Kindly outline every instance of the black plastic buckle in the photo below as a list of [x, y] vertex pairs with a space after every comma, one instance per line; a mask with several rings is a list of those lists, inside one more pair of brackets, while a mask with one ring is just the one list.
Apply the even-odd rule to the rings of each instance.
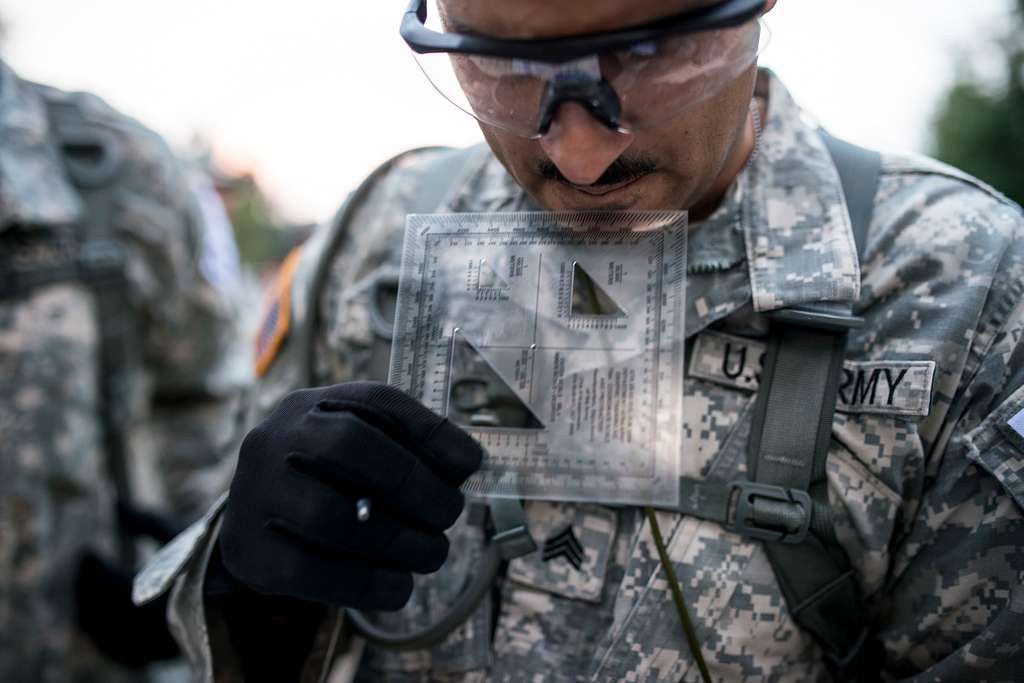
[[863, 318], [840, 312], [825, 311], [809, 308], [783, 308], [769, 313], [768, 317], [773, 320], [788, 324], [835, 332], [842, 332], [863, 327], [865, 323]]
[[[766, 541], [796, 544], [803, 542], [810, 528], [812, 512], [811, 499], [808, 492], [742, 480], [730, 482], [730, 492], [738, 491], [739, 495], [737, 500], [735, 518], [729, 529], [744, 536]], [[756, 497], [801, 507], [803, 514], [803, 519], [798, 530], [791, 532], [774, 527], [758, 526], [755, 518], [754, 501]]]

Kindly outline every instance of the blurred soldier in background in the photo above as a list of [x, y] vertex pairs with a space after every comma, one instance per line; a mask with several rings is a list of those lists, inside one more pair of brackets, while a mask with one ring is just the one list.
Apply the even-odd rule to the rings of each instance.
[[209, 503], [207, 491], [216, 489], [223, 450], [232, 437], [249, 373], [244, 354], [237, 354], [237, 256], [229, 224], [201, 178], [191, 178], [158, 136], [89, 94], [71, 94], [20, 79], [4, 62], [0, 66], [0, 427], [0, 681], [112, 681], [140, 677], [143, 664], [177, 654], [160, 604], [137, 610], [129, 600], [138, 537], [165, 540]]

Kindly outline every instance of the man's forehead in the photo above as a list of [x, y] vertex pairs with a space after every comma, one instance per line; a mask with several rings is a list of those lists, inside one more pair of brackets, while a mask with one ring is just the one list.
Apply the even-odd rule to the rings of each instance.
[[523, 39], [562, 37], [614, 30], [642, 24], [715, 4], [721, 0], [516, 0], [512, 2], [497, 2], [493, 0], [438, 0], [446, 27], [451, 30], [467, 32], [498, 38]]

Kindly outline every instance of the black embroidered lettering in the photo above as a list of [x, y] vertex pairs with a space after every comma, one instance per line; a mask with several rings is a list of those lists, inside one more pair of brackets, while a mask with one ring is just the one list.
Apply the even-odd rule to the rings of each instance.
[[739, 359], [734, 371], [730, 371], [729, 366], [729, 361], [732, 354], [732, 344], [726, 341], [723, 358], [722, 369], [723, 374], [729, 379], [736, 379], [741, 376], [745, 368], [747, 346], [739, 346]]
[[842, 368], [842, 381], [839, 388], [839, 395], [841, 403], [848, 405], [850, 404], [850, 400], [847, 394], [847, 392], [854, 378], [854, 373], [850, 370], [846, 368]]
[[901, 370], [893, 382], [890, 368], [885, 368], [884, 371], [886, 380], [888, 387], [888, 392], [887, 405], [891, 406], [893, 403], [896, 390], [903, 380], [907, 372], [906, 368]]
[[766, 357], [766, 351], [762, 351], [758, 357], [758, 369], [755, 373], [755, 378], [758, 385], [760, 384], [765, 361]]
[[[865, 381], [865, 374], [864, 370], [857, 370], [856, 379], [853, 389], [853, 399], [852, 403], [864, 405], [865, 403], [874, 404], [880, 372], [880, 368], [875, 368], [871, 373], [869, 380]], [[870, 401], [867, 400], [870, 393]]]

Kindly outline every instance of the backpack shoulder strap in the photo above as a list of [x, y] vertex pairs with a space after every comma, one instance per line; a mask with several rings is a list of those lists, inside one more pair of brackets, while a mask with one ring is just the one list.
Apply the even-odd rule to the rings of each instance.
[[[114, 485], [119, 505], [131, 508], [133, 498], [129, 473], [127, 436], [133, 367], [138, 359], [138, 322], [129, 311], [126, 255], [113, 230], [114, 194], [121, 166], [120, 148], [114, 139], [90, 122], [75, 98], [44, 98], [50, 125], [69, 179], [78, 191], [86, 209], [76, 229], [77, 247], [75, 278], [92, 290], [96, 303], [100, 358], [99, 387], [100, 415], [103, 433], [106, 470]], [[125, 534], [120, 534], [120, 555], [126, 566], [134, 566], [134, 542]]]
[[848, 209], [859, 258], [865, 253], [868, 233], [874, 210], [874, 201], [878, 190], [882, 162], [880, 153], [857, 146], [836, 137], [821, 129], [820, 134], [837, 168]]
[[[870, 667], [875, 666], [868, 643], [867, 618], [854, 572], [836, 538], [827, 497], [825, 467], [848, 330], [862, 324], [850, 311], [832, 307], [780, 311], [773, 315], [762, 377], [755, 407], [748, 453], [749, 480], [722, 482], [684, 478], [680, 483], [680, 512], [716, 521], [743, 535], [762, 541], [793, 619], [819, 643], [833, 676], [840, 681], [871, 680]], [[881, 156], [821, 133], [836, 165], [843, 188], [859, 257], [864, 253], [880, 174]]]
[[[783, 533], [775, 538], [765, 538], [764, 546], [794, 620], [815, 638], [824, 651], [831, 672], [838, 681], [863, 680], [877, 664], [868, 645], [867, 616], [853, 568], [835, 536], [827, 494], [826, 463], [833, 418], [849, 330], [863, 323], [848, 309], [823, 318], [800, 311], [798, 316], [780, 315], [773, 320], [748, 452], [749, 473], [755, 484], [748, 490], [741, 490], [739, 522]], [[834, 161], [843, 188], [859, 259], [864, 255], [880, 174], [881, 156], [822, 132], [822, 138]], [[765, 484], [775, 490], [758, 491]]]

